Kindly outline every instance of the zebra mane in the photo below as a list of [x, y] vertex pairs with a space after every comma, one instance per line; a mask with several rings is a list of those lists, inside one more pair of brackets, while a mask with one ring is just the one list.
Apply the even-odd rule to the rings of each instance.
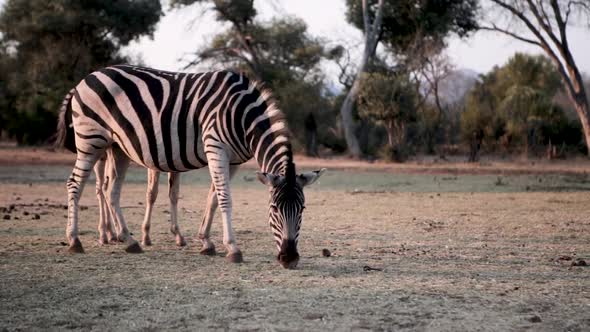
[[291, 160], [288, 161], [285, 173], [285, 178], [288, 185], [293, 186], [295, 185], [296, 179], [296, 174], [295, 165], [292, 160], [291, 156]]
[[286, 146], [288, 147], [288, 151], [286, 160], [283, 160], [283, 164], [279, 168], [279, 173], [285, 176], [288, 183], [291, 184], [296, 182], [295, 166], [293, 163], [293, 157], [291, 141], [293, 136], [287, 122], [286, 115], [282, 112], [278, 106], [278, 103], [271, 90], [267, 87], [265, 83], [257, 80], [247, 78], [247, 77], [244, 73], [240, 74], [249, 80], [249, 87], [252, 87], [259, 92], [266, 105], [265, 113], [272, 113], [272, 123], [281, 122], [284, 124], [284, 129], [280, 131], [280, 135], [281, 135], [287, 138]]

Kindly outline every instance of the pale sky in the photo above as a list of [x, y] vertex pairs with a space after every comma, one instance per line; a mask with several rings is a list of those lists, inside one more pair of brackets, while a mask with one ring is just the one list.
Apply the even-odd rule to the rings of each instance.
[[[204, 13], [197, 5], [179, 10], [168, 11], [168, 0], [163, 0], [166, 15], [159, 22], [153, 39], [143, 38], [127, 47], [124, 52], [141, 56], [147, 65], [155, 68], [174, 71], [182, 68], [183, 64], [179, 59], [207, 44], [214, 34], [222, 28], [220, 24], [214, 20], [213, 13], [209, 11]], [[308, 30], [312, 35], [324, 38], [329, 44], [345, 43], [360, 52], [362, 37], [360, 31], [345, 23], [345, 0], [255, 0], [260, 19], [265, 20], [286, 15], [292, 15], [302, 18], [308, 25]], [[451, 38], [447, 52], [456, 67], [475, 70], [480, 73], [485, 73], [495, 65], [503, 65], [515, 52], [542, 53], [538, 48], [495, 33], [482, 31], [464, 40]], [[585, 73], [590, 74], [590, 28], [568, 27], [568, 35], [572, 53], [580, 68]], [[328, 65], [325, 69], [329, 77], [335, 82], [336, 68]], [[1, 6], [6, 0], [0, 0]]]
[[[222, 27], [213, 18], [213, 13], [209, 12], [202, 13], [202, 8], [194, 6], [180, 10], [168, 11], [159, 24], [153, 39], [144, 38], [130, 46], [128, 50], [141, 53], [146, 65], [167, 70], [180, 70], [184, 64], [177, 60], [204, 45]], [[362, 37], [359, 31], [345, 22], [345, 0], [268, 0], [255, 2], [262, 20], [289, 15], [294, 15], [303, 19], [308, 25], [308, 30], [312, 35], [323, 38], [334, 45], [339, 42], [346, 41], [348, 45], [356, 45], [359, 50], [362, 46]], [[515, 52], [542, 53], [540, 49], [501, 35], [497, 33], [481, 31], [466, 39], [451, 38], [447, 52], [456, 67], [474, 70], [481, 73], [487, 72], [495, 65], [503, 65]], [[590, 74], [590, 29], [570, 27], [568, 35], [573, 55], [582, 71]], [[334, 82], [336, 69], [328, 66], [326, 70]]]

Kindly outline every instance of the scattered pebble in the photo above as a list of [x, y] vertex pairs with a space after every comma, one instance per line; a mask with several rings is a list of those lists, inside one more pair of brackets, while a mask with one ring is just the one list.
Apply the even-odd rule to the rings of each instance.
[[11, 218], [11, 216], [7, 214], [3, 216], [3, 219], [6, 220], [10, 220]]
[[37, 213], [35, 213], [32, 218], [32, 219], [37, 220], [41, 219], [40, 218], [40, 215]]
[[370, 271], [382, 271], [382, 269], [380, 268], [374, 268], [367, 265], [366, 264], [363, 268], [363, 271], [367, 272]]
[[30, 214], [29, 213], [28, 211], [24, 211], [23, 214], [24, 215], [26, 216]]
[[324, 248], [323, 250], [322, 248], [322, 256], [325, 257], [330, 257], [331, 255], [331, 254], [330, 250]]
[[578, 266], [583, 267], [588, 266], [587, 262], [586, 261], [582, 259], [578, 259], [577, 261], [572, 262], [572, 266]]
[[535, 316], [530, 317], [528, 320], [533, 323], [538, 323], [542, 322], [542, 319], [537, 315], [533, 315]]
[[83, 211], [88, 209], [88, 207], [86, 206], [80, 206], [80, 210], [82, 210]]

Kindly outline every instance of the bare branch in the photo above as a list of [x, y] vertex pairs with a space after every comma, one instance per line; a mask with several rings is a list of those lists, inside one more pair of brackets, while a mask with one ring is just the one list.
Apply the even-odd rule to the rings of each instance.
[[495, 31], [500, 32], [507, 35], [524, 42], [542, 47], [542, 45], [537, 41], [523, 37], [512, 32], [508, 30], [497, 27], [494, 23], [491, 27], [481, 26], [479, 28], [480, 30]]

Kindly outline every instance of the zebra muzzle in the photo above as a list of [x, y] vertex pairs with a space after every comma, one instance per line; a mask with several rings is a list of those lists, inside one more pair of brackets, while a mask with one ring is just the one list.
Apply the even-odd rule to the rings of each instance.
[[299, 261], [299, 255], [297, 251], [297, 246], [295, 240], [284, 240], [281, 244], [280, 250], [277, 259], [283, 267], [288, 269], [292, 269], [296, 267]]

